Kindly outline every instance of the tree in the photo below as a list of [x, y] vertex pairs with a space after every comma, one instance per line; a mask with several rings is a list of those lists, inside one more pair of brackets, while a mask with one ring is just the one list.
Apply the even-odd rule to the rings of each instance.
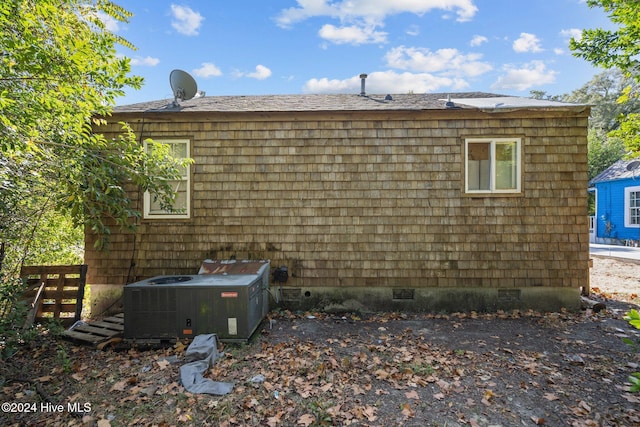
[[26, 242], [50, 211], [70, 216], [75, 226], [84, 226], [100, 236], [98, 245], [108, 242], [109, 226], [132, 226], [139, 214], [128, 198], [123, 184], [127, 182], [158, 194], [164, 204], [170, 205], [173, 197], [168, 181], [178, 176], [181, 163], [169, 157], [168, 149], [159, 145], [147, 153], [130, 128], [123, 124], [121, 137], [109, 140], [94, 131], [110, 113], [118, 96], [123, 96], [125, 87], [139, 88], [143, 82], [140, 77], [130, 76], [129, 58], [116, 56], [116, 45], [132, 47], [127, 41], [108, 31], [100, 17], [106, 16], [125, 23], [131, 15], [128, 11], [107, 0], [5, 0], [0, 5], [0, 248], [0, 269], [7, 268], [5, 255], [20, 242]]
[[624, 140], [614, 133], [621, 128], [621, 120], [629, 114], [640, 112], [640, 99], [632, 99], [620, 104], [619, 99], [623, 96], [627, 88], [638, 86], [634, 80], [626, 77], [617, 69], [611, 69], [597, 75], [580, 88], [562, 97], [562, 101], [583, 104], [588, 104], [592, 106], [589, 123], [588, 146], [588, 178], [592, 179], [625, 155], [626, 150]]
[[591, 114], [589, 119], [588, 140], [588, 178], [592, 179], [625, 155], [625, 148], [624, 141], [612, 131], [621, 129], [620, 120], [628, 114], [640, 112], [640, 99], [631, 99], [623, 103], [618, 102], [629, 87], [635, 88], [637, 85], [634, 80], [627, 78], [618, 69], [612, 69], [597, 75], [580, 88], [562, 96], [554, 95], [549, 95], [544, 91], [531, 91], [530, 96], [535, 99], [542, 99], [592, 105]]
[[580, 103], [592, 105], [589, 123], [589, 128], [594, 129], [601, 133], [607, 133], [616, 129], [620, 128], [620, 121], [629, 114], [640, 112], [640, 98], [630, 99], [626, 102], [619, 102], [620, 98], [624, 95], [627, 88], [637, 89], [637, 83], [631, 78], [625, 77], [619, 69], [609, 69], [595, 76], [583, 86], [567, 95], [563, 96], [562, 100], [566, 102]]
[[[601, 7], [607, 12], [611, 21], [619, 26], [616, 31], [600, 29], [584, 29], [580, 39], [571, 39], [570, 48], [573, 52], [574, 56], [582, 58], [597, 66], [609, 69], [618, 68], [628, 78], [633, 79], [636, 83], [640, 83], [640, 3], [636, 0], [587, 0], [588, 7]], [[633, 157], [640, 156], [640, 145], [638, 131], [640, 127], [640, 113], [630, 113], [620, 120], [620, 130], [615, 131], [615, 135], [621, 138], [629, 149], [634, 151]], [[619, 101], [625, 103], [640, 96], [636, 87], [628, 86]]]
[[609, 137], [601, 131], [594, 129], [590, 129], [588, 135], [588, 179], [590, 180], [594, 178], [603, 171], [620, 159], [624, 157], [625, 153], [625, 149], [623, 141], [619, 138]]

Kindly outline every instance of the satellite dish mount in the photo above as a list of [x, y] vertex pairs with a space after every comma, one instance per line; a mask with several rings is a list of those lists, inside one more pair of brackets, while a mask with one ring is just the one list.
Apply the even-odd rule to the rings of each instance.
[[196, 82], [192, 76], [183, 70], [175, 69], [170, 74], [170, 83], [174, 97], [173, 106], [178, 107], [180, 106], [179, 102], [188, 100], [193, 98], [197, 95], [202, 96], [202, 93], [198, 93]]

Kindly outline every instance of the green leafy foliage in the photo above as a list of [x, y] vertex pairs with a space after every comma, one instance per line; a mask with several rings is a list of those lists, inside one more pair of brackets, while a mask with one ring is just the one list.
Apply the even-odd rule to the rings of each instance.
[[26, 305], [19, 300], [24, 287], [21, 279], [13, 279], [0, 275], [0, 360], [11, 356], [29, 335], [29, 331], [22, 331], [22, 326], [24, 322], [27, 311]]
[[628, 312], [627, 312], [624, 318], [631, 325], [637, 329], [640, 329], [640, 314], [637, 310], [633, 309], [632, 309]]
[[[624, 318], [629, 324], [637, 329], [640, 329], [640, 314], [636, 309], [632, 309], [628, 312], [627, 312]], [[630, 391], [635, 392], [640, 392], [640, 372], [635, 372], [630, 375], [629, 380], [631, 384]], [[634, 347], [637, 352], [640, 347], [640, 340], [638, 339], [634, 341], [626, 337], [623, 341], [628, 344]]]
[[640, 372], [635, 372], [630, 375], [629, 380], [630, 381], [632, 385], [631, 386], [630, 391], [635, 392], [640, 392]]
[[607, 13], [610, 20], [619, 27], [615, 30], [607, 30], [600, 28], [583, 30], [581, 38], [571, 40], [570, 47], [574, 55], [604, 68], [618, 68], [624, 71], [637, 68], [640, 51], [640, 45], [638, 41], [640, 33], [640, 5], [637, 0], [586, 0], [589, 7], [600, 7]]
[[639, 86], [634, 79], [627, 76], [617, 68], [603, 71], [596, 75], [589, 81], [581, 87], [562, 97], [562, 101], [592, 105], [588, 128], [597, 130], [605, 134], [620, 127], [620, 122], [627, 114], [640, 112], [640, 99], [632, 97], [623, 98], [630, 89], [637, 90]]
[[608, 136], [601, 131], [595, 129], [591, 129], [588, 134], [588, 178], [591, 180], [618, 160], [624, 157], [625, 153], [625, 147], [622, 139]]
[[178, 175], [183, 162], [172, 159], [165, 150], [146, 152], [131, 129], [123, 123], [121, 137], [109, 139], [96, 132], [126, 88], [139, 88], [143, 82], [140, 77], [130, 75], [130, 59], [116, 54], [116, 45], [134, 48], [129, 42], [107, 30], [103, 16], [125, 23], [132, 15], [120, 6], [105, 0], [6, 0], [0, 6], [0, 240], [4, 248], [0, 253], [0, 270], [15, 271], [20, 263], [34, 255], [33, 247], [44, 226], [52, 232], [56, 225], [46, 225], [59, 219], [63, 229], [76, 239], [83, 227], [98, 235], [97, 246], [106, 246], [112, 226], [133, 227], [139, 214], [129, 199], [126, 184], [151, 191], [170, 206], [173, 195], [167, 181]]
[[[640, 84], [640, 3], [636, 0], [586, 0], [589, 7], [602, 7], [613, 23], [617, 25], [617, 30], [607, 30], [600, 28], [583, 30], [580, 38], [575, 38], [570, 41], [570, 48], [576, 57], [582, 58], [595, 65], [608, 69], [618, 68], [626, 77]], [[623, 112], [620, 116], [620, 129], [614, 132], [613, 136], [620, 138], [631, 153], [630, 157], [640, 157], [640, 135], [638, 131], [640, 127], [640, 114], [627, 114]], [[623, 105], [639, 101], [639, 92], [637, 86], [629, 85], [618, 99], [619, 103]]]
[[625, 120], [621, 122], [620, 128], [610, 133], [611, 136], [616, 137], [624, 141], [628, 150], [634, 153], [633, 157], [637, 157], [640, 156], [640, 114], [636, 113], [627, 115]]
[[[632, 79], [625, 76], [619, 69], [611, 69], [597, 75], [581, 87], [563, 96], [549, 95], [543, 91], [530, 91], [530, 97], [537, 99], [546, 99], [572, 103], [590, 105], [591, 110], [588, 133], [588, 178], [591, 180], [618, 160], [624, 157], [628, 150], [622, 137], [626, 124], [621, 128], [621, 121], [630, 114], [640, 113], [640, 99], [626, 95], [637, 90], [638, 84]], [[590, 205], [590, 212], [593, 212], [594, 207]]]

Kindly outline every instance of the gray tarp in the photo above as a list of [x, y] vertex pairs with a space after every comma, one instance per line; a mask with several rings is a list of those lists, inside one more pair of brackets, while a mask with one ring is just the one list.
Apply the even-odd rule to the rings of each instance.
[[180, 373], [181, 381], [186, 390], [192, 393], [201, 394], [201, 393], [217, 395], [221, 395], [228, 394], [233, 388], [233, 383], [217, 382], [203, 377], [206, 372], [223, 353], [218, 353], [217, 346], [217, 338], [215, 334], [197, 335], [186, 350], [185, 359], [187, 363], [180, 367]]

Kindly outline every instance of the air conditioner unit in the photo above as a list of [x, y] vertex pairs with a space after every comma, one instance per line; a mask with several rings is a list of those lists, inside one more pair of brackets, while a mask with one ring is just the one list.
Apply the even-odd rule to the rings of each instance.
[[159, 276], [126, 285], [124, 289], [124, 340], [148, 342], [174, 341], [179, 338], [191, 338], [201, 334], [215, 333], [222, 341], [245, 342], [251, 337], [269, 311], [269, 261], [219, 261], [205, 260], [198, 275]]

